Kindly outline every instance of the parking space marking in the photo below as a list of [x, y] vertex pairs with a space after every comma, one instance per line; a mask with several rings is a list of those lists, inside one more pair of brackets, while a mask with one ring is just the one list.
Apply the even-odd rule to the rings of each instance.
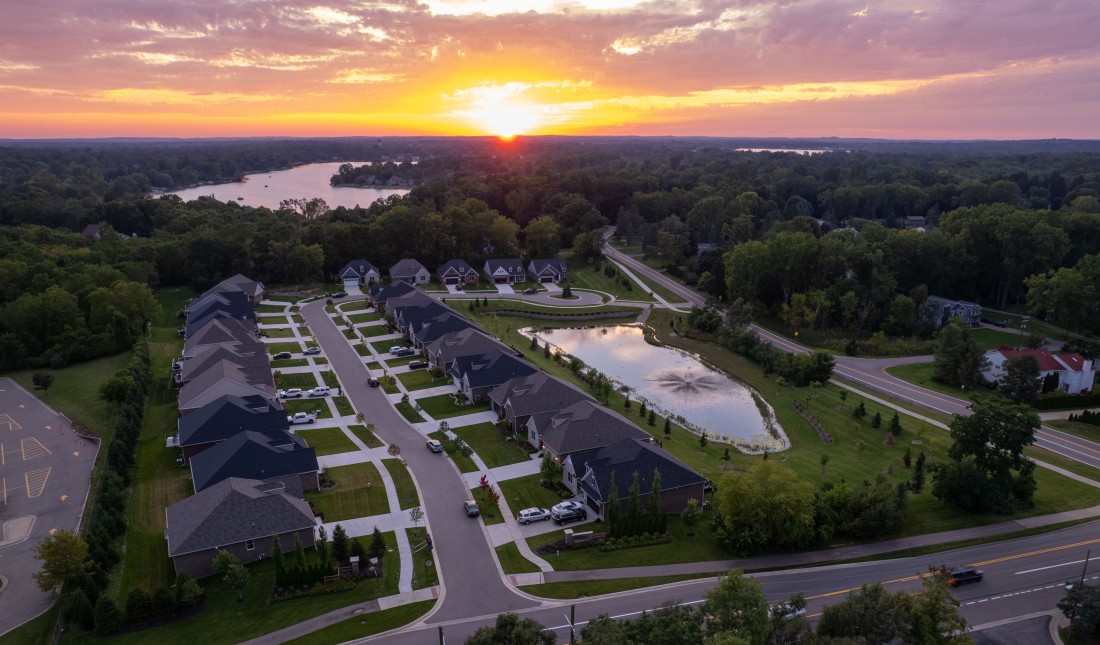
[[42, 469], [26, 472], [25, 477], [28, 498], [35, 498], [41, 495], [44, 489], [49, 476], [52, 470], [52, 466]]
[[0, 428], [6, 427], [10, 431], [17, 431], [22, 429], [22, 426], [15, 421], [10, 415], [0, 413]]
[[21, 440], [21, 447], [23, 455], [23, 460], [26, 461], [39, 457], [47, 456], [53, 453], [48, 449], [37, 439], [32, 437]]

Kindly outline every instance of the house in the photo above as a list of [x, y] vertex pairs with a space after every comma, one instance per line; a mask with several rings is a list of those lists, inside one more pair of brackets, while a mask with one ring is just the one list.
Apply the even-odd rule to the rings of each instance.
[[262, 375], [253, 370], [246, 372], [238, 366], [223, 360], [207, 369], [180, 389], [179, 400], [179, 408], [181, 415], [186, 415], [226, 395], [245, 397], [256, 395], [271, 401], [276, 401], [276, 394], [272, 375], [269, 369]]
[[522, 261], [516, 257], [512, 259], [491, 259], [486, 261], [484, 267], [484, 273], [488, 282], [492, 284], [515, 284], [525, 280], [525, 273]]
[[392, 281], [399, 282], [404, 282], [414, 285], [419, 285], [428, 284], [430, 280], [430, 272], [420, 263], [414, 259], [402, 259], [389, 269], [389, 274]]
[[982, 307], [976, 303], [958, 300], [951, 300], [937, 296], [929, 296], [925, 302], [919, 308], [918, 313], [919, 317], [924, 324], [937, 328], [944, 326], [953, 318], [958, 317], [966, 324], [975, 326], [979, 324], [982, 313]]
[[445, 373], [449, 371], [455, 359], [462, 356], [478, 355], [493, 351], [510, 352], [515, 351], [499, 341], [487, 335], [472, 325], [465, 329], [449, 332], [432, 341], [424, 343], [423, 348], [425, 357], [432, 365]]
[[225, 549], [245, 563], [271, 556], [274, 536], [278, 539], [283, 553], [292, 553], [296, 535], [305, 549], [314, 546], [316, 518], [307, 503], [298, 494], [290, 493], [282, 483], [270, 483], [249, 479], [228, 478], [193, 496], [184, 499], [166, 508], [165, 539], [176, 573], [186, 573], [193, 578], [201, 578], [214, 573], [213, 559], [219, 549]]
[[173, 385], [179, 388], [193, 380], [205, 370], [223, 361], [227, 361], [238, 366], [246, 373], [250, 371], [265, 374], [270, 371], [270, 363], [265, 345], [259, 343], [245, 344], [227, 344], [205, 345], [195, 349], [190, 356], [179, 362], [180, 369], [173, 371]]
[[907, 216], [902, 219], [902, 228], [906, 230], [913, 230], [924, 231], [927, 225], [927, 218], [924, 216]]
[[411, 293], [420, 293], [415, 287], [405, 282], [394, 282], [388, 285], [376, 285], [370, 288], [369, 293], [370, 299], [372, 303], [379, 312], [386, 312], [386, 304], [389, 300], [399, 298], [407, 295]]
[[345, 287], [350, 286], [374, 285], [380, 281], [380, 272], [376, 267], [366, 260], [357, 259], [349, 262], [341, 269], [338, 275]]
[[242, 321], [230, 318], [215, 318], [193, 332], [188, 334], [184, 342], [184, 350], [183, 355], [185, 359], [193, 355], [199, 348], [207, 345], [222, 344], [246, 345], [260, 343], [255, 325]]
[[251, 431], [243, 431], [191, 457], [189, 461], [195, 493], [199, 492], [231, 477], [255, 479], [270, 481], [276, 480], [283, 481], [293, 489], [306, 490], [317, 490], [319, 486], [318, 472], [319, 468], [315, 449], [307, 446], [302, 438], [280, 431], [262, 433]]
[[85, 237], [95, 240], [101, 239], [101, 228], [99, 224], [88, 224], [83, 230], [81, 234]]
[[427, 344], [447, 334], [475, 327], [473, 323], [459, 315], [448, 311], [414, 325], [410, 329], [414, 348], [422, 348]]
[[195, 300], [184, 309], [185, 323], [185, 338], [189, 337], [210, 322], [219, 319], [229, 319], [238, 320], [247, 327], [254, 329], [256, 325], [256, 319], [253, 305], [246, 295], [240, 292], [208, 294]]
[[591, 401], [581, 401], [566, 408], [532, 415], [526, 423], [528, 442], [538, 449], [547, 451], [561, 463], [571, 454], [604, 447], [625, 439], [649, 439], [650, 435], [619, 415]]
[[454, 259], [446, 262], [437, 269], [437, 274], [441, 283], [445, 285], [454, 285], [458, 284], [475, 285], [479, 282], [479, 273], [464, 260], [458, 259]]
[[625, 513], [628, 508], [629, 491], [635, 472], [639, 478], [639, 501], [645, 509], [653, 490], [655, 471], [660, 473], [660, 511], [666, 514], [677, 514], [683, 511], [689, 499], [703, 500], [707, 479], [650, 441], [630, 437], [594, 450], [573, 453], [563, 462], [563, 482], [579, 496], [579, 501], [604, 519], [611, 493], [611, 480], [614, 476], [620, 512]]
[[488, 395], [493, 409], [501, 419], [505, 419], [516, 432], [526, 434], [527, 422], [532, 415], [565, 409], [572, 405], [584, 401], [595, 402], [590, 396], [567, 382], [549, 375], [544, 372], [538, 371], [526, 376], [514, 378], [493, 389]]
[[453, 312], [450, 308], [422, 293], [418, 293], [417, 296], [406, 296], [399, 301], [389, 301], [388, 309], [392, 316], [396, 327], [399, 332], [408, 336], [411, 340], [412, 332], [420, 324], [443, 314]]
[[175, 443], [182, 449], [184, 463], [189, 464], [191, 457], [244, 431], [257, 432], [263, 434], [275, 431], [285, 432], [289, 429], [286, 412], [278, 402], [255, 395], [247, 396], [225, 395], [196, 410], [191, 414], [179, 418]]
[[455, 386], [472, 403], [484, 400], [490, 390], [513, 378], [530, 374], [536, 371], [535, 367], [511, 354], [500, 351], [490, 351], [482, 354], [457, 357], [453, 362], [449, 371]]
[[982, 372], [982, 376], [991, 383], [997, 383], [1005, 376], [1007, 360], [1020, 356], [1033, 356], [1039, 365], [1039, 380], [1042, 382], [1053, 375], [1057, 375], [1059, 391], [1072, 395], [1091, 392], [1096, 371], [1092, 360], [1085, 358], [1077, 353], [1052, 354], [1048, 349], [1021, 349], [999, 348], [985, 353], [986, 365]]
[[265, 288], [263, 284], [238, 273], [238, 274], [224, 280], [213, 287], [203, 294], [200, 298], [212, 293], [226, 293], [237, 292], [245, 294], [246, 296], [253, 305], [258, 304], [262, 301], [265, 293]]
[[533, 281], [541, 283], [552, 283], [556, 284], [567, 281], [569, 277], [567, 262], [561, 259], [532, 259], [528, 266], [527, 271]]

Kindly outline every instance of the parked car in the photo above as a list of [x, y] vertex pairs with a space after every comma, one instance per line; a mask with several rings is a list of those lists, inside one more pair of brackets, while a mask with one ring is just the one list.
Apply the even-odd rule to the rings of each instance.
[[426, 443], [428, 449], [434, 453], [440, 453], [444, 451], [442, 443], [437, 440], [433, 439], [429, 439]]
[[799, 607], [786, 603], [780, 603], [769, 607], [768, 614], [770, 618], [779, 617], [790, 620], [806, 614], [806, 607]]
[[538, 293], [538, 289], [536, 288], [528, 288], [523, 291], [523, 294], [528, 295], [533, 295]]
[[424, 369], [429, 366], [429, 362], [422, 360], [415, 361], [411, 361], [408, 365], [409, 368], [414, 370], [417, 369]]
[[464, 502], [464, 509], [468, 517], [475, 517], [479, 515], [480, 511], [478, 506], [475, 500], [471, 499]]
[[345, 291], [339, 291], [334, 293], [330, 296], [333, 298], [342, 298], [347, 296], [349, 294]]
[[304, 393], [302, 389], [298, 388], [292, 388], [281, 392], [281, 398], [298, 398], [302, 397]]
[[289, 352], [279, 352], [273, 355], [272, 360], [283, 360], [292, 358], [292, 354]]
[[531, 507], [521, 510], [517, 516], [517, 521], [521, 524], [528, 524], [534, 521], [545, 521], [551, 519], [551, 512], [544, 508]]
[[557, 524], [562, 525], [568, 523], [568, 522], [579, 521], [587, 519], [587, 511], [583, 508], [573, 508], [551, 513], [552, 517]]
[[301, 424], [313, 424], [316, 418], [316, 414], [307, 412], [297, 412], [292, 415], [287, 416], [287, 420], [290, 425]]
[[389, 353], [393, 355], [397, 355], [398, 353], [406, 350], [410, 350], [411, 348], [406, 347], [398, 345], [394, 345], [389, 349]]
[[411, 348], [405, 347], [399, 347], [397, 348], [391, 348], [391, 354], [396, 357], [401, 357], [414, 355], [416, 351]]
[[551, 512], [561, 512], [567, 510], [578, 510], [584, 508], [578, 501], [568, 500], [557, 504], [552, 507]]
[[321, 353], [320, 347], [311, 347], [304, 350], [303, 354], [308, 355], [317, 355]]
[[318, 386], [310, 390], [308, 394], [309, 397], [322, 397], [330, 395], [330, 387], [326, 385], [324, 386]]
[[368, 385], [373, 388], [381, 386], [380, 385], [380, 381], [376, 378], [372, 377], [368, 379]]
[[948, 576], [948, 585], [955, 587], [965, 584], [979, 582], [983, 579], [984, 571], [971, 567], [956, 567], [952, 568], [945, 568], [945, 572]]

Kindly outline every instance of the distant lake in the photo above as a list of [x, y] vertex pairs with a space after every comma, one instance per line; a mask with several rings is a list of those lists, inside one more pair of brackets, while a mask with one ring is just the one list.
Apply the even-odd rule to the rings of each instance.
[[762, 152], [785, 153], [792, 153], [808, 155], [824, 154], [833, 151], [828, 149], [795, 149], [773, 148], [738, 148], [737, 151], [748, 152]]
[[[221, 201], [235, 201], [245, 205], [278, 209], [281, 200], [302, 198], [309, 199], [320, 197], [332, 208], [343, 206], [349, 208], [357, 206], [365, 207], [377, 200], [393, 195], [405, 195], [409, 189], [334, 187], [329, 183], [332, 176], [336, 174], [340, 165], [347, 162], [304, 164], [291, 169], [246, 175], [242, 182], [205, 185], [172, 192], [187, 201], [210, 195]], [[357, 166], [368, 162], [349, 162]]]

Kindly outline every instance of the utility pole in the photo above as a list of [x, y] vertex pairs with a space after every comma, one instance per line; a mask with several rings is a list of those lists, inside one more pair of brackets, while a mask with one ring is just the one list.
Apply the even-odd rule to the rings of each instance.
[[1091, 552], [1091, 549], [1087, 550], [1083, 571], [1080, 578], [1079, 585], [1083, 585], [1086, 574]]

